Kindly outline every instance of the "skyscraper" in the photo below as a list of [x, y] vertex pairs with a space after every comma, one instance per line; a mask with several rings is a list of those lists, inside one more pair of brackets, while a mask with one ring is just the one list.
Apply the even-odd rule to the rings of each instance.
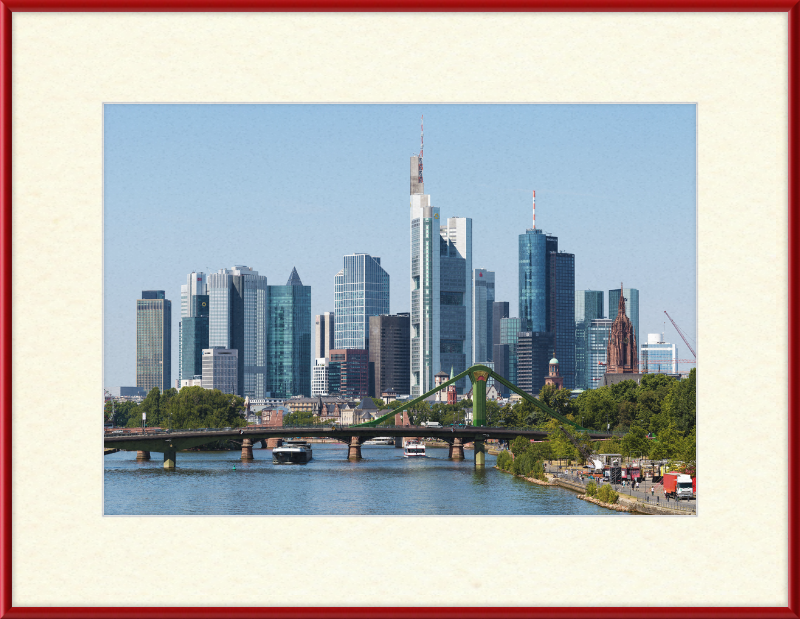
[[[468, 218], [453, 217], [448, 219], [446, 226], [440, 226], [440, 274], [439, 278], [440, 290], [439, 344], [441, 369], [448, 371], [452, 368], [457, 375], [473, 364], [472, 331], [473, 309], [472, 272], [472, 220]], [[458, 393], [465, 393], [469, 388], [469, 379], [463, 378], [456, 383]]]
[[531, 395], [538, 395], [545, 383], [545, 379], [548, 375], [548, 362], [551, 357], [552, 334], [548, 332], [519, 332], [517, 340], [517, 386]]
[[419, 156], [412, 156], [410, 162], [411, 183], [410, 208], [411, 218], [411, 395], [416, 398], [434, 387], [434, 374], [441, 369], [439, 336], [440, 296], [440, 242], [438, 233], [440, 217], [439, 208], [430, 206], [430, 196], [424, 193], [424, 185], [422, 177], [422, 147]]
[[162, 392], [170, 388], [171, 372], [171, 301], [167, 300], [163, 290], [142, 291], [142, 298], [137, 300], [136, 373], [136, 386], [149, 392], [154, 387], [159, 388]]
[[521, 319], [516, 318], [505, 318], [501, 319], [501, 344], [508, 347], [507, 352], [508, 357], [507, 374], [502, 372], [500, 368], [496, 366], [496, 371], [502, 376], [512, 383], [516, 385], [518, 380], [517, 371], [517, 353], [518, 335], [521, 330]]
[[[423, 150], [421, 145], [420, 154], [410, 158], [411, 272], [411, 396], [420, 396], [434, 387], [434, 374], [446, 367], [460, 373], [472, 363], [472, 222], [470, 218], [450, 218], [445, 226], [440, 226], [440, 210], [430, 205], [430, 196], [424, 193], [423, 170]], [[465, 381], [461, 380], [458, 385], [460, 392], [464, 391]]]
[[315, 358], [315, 364], [313, 368], [312, 378], [311, 397], [318, 396], [327, 396], [329, 393], [329, 368], [328, 366], [329, 360], [323, 357], [323, 358]]
[[500, 322], [502, 318], [509, 318], [509, 302], [500, 302], [494, 301], [492, 308], [492, 346], [501, 344], [500, 327]]
[[495, 294], [495, 273], [484, 269], [474, 269], [473, 274], [473, 321], [472, 325], [473, 353], [473, 364], [492, 360], [493, 332], [493, 309]]
[[181, 341], [180, 353], [181, 357], [180, 362], [180, 380], [188, 380], [202, 375], [202, 366], [203, 350], [209, 348], [209, 295], [197, 295], [191, 296], [187, 310], [191, 314], [181, 318], [179, 333]]
[[370, 316], [370, 327], [369, 360], [373, 373], [374, 397], [380, 397], [383, 392], [394, 390], [397, 395], [408, 395], [410, 391], [410, 351], [409, 347], [410, 339], [410, 315], [406, 313], [395, 315]]
[[575, 388], [585, 390], [590, 388], [589, 347], [589, 325], [592, 320], [604, 317], [604, 291], [582, 290], [575, 293]]
[[552, 333], [553, 343], [550, 352], [552, 356], [557, 357], [560, 376], [563, 380], [563, 387], [567, 389], [575, 389], [575, 279], [574, 254], [562, 252], [552, 252], [549, 256], [548, 331]]
[[208, 286], [210, 310], [209, 315], [209, 348], [219, 347], [238, 350], [238, 370], [237, 381], [238, 395], [259, 398], [266, 397], [267, 391], [268, 289], [266, 276], [260, 275], [250, 267], [237, 265], [229, 269], [222, 269], [208, 276]]
[[268, 384], [272, 397], [289, 397], [295, 395], [310, 397], [311, 385], [311, 288], [303, 285], [297, 272], [294, 268], [285, 286], [268, 286], [269, 324], [267, 343], [267, 356], [269, 360]]
[[[361, 399], [368, 396], [369, 378], [369, 351], [361, 349], [334, 349], [330, 351], [329, 377], [335, 373], [338, 377], [338, 394], [345, 398]], [[330, 384], [332, 394], [334, 385]]]
[[608, 318], [613, 321], [617, 316], [620, 294], [620, 290], [622, 290], [625, 302], [625, 312], [632, 324], [637, 344], [640, 342], [639, 325], [639, 290], [632, 288], [622, 288], [620, 289], [610, 289], [608, 295], [608, 305], [609, 309]]
[[329, 358], [329, 351], [335, 347], [334, 342], [335, 316], [334, 312], [327, 312], [316, 316], [315, 327], [315, 342], [314, 359], [325, 358]]
[[[206, 275], [202, 272], [193, 272], [187, 275], [187, 283], [181, 286], [181, 321], [186, 317], [193, 317], [192, 309], [197, 307], [196, 304], [192, 304], [192, 299], [198, 295], [207, 295]], [[182, 380], [189, 371], [184, 371], [183, 362], [184, 358], [183, 347], [183, 330], [180, 324], [178, 333], [179, 339], [179, 378]], [[205, 336], [207, 340], [207, 327]], [[206, 305], [206, 311], [209, 305]], [[201, 374], [198, 370], [197, 374]], [[204, 344], [208, 345], [207, 341]]]
[[389, 313], [390, 309], [389, 276], [381, 266], [379, 257], [373, 257], [367, 254], [354, 254], [344, 256], [344, 266], [335, 276], [335, 295], [334, 295], [336, 323], [334, 340], [336, 349], [369, 349], [369, 317]]
[[215, 347], [202, 350], [202, 388], [207, 389], [217, 389], [223, 393], [237, 395], [240, 391], [237, 383], [238, 377], [238, 350]]
[[[537, 351], [546, 344], [547, 337], [551, 338], [550, 353], [558, 358], [560, 374], [565, 388], [573, 389], [575, 384], [575, 335], [574, 298], [575, 293], [574, 278], [574, 255], [558, 251], [558, 238], [535, 228], [535, 218], [534, 227], [519, 236], [519, 311], [521, 332], [540, 333], [544, 335], [534, 337]], [[537, 359], [521, 361], [526, 366], [539, 368]], [[532, 383], [534, 390], [541, 380], [535, 377]], [[541, 378], [542, 386], [548, 370], [547, 365]], [[525, 346], [519, 354], [527, 354], [529, 347]]]
[[606, 372], [607, 354], [607, 350], [610, 331], [613, 321], [606, 318], [594, 319], [589, 322], [588, 335], [588, 345], [589, 346], [587, 376], [589, 389], [595, 389], [603, 385], [603, 378]]
[[549, 285], [548, 253], [548, 240], [555, 237], [548, 237], [542, 230], [530, 229], [523, 234], [519, 235], [519, 308], [520, 330], [527, 332], [543, 332], [547, 330], [547, 293]]

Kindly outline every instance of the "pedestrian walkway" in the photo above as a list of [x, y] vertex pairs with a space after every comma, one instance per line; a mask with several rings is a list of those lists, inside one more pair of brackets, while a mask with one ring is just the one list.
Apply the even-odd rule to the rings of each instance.
[[[638, 490], [630, 485], [612, 484], [613, 489], [621, 495], [632, 497], [643, 503], [678, 510], [696, 512], [696, 499], [676, 501], [665, 497], [663, 491], [663, 485], [646, 480], [640, 483]], [[594, 480], [589, 477], [574, 474], [570, 472], [552, 472], [553, 467], [548, 467], [548, 472], [557, 477], [579, 483], [585, 487], [588, 482]], [[601, 481], [598, 486], [607, 483]]]

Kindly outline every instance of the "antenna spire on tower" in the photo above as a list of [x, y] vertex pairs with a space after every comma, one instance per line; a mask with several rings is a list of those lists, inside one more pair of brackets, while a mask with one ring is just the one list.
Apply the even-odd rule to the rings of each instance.
[[419, 157], [418, 170], [418, 181], [421, 185], [423, 182], [423, 159], [424, 131], [423, 132], [424, 125], [423, 123], [424, 119], [424, 114], [421, 117], [421, 140]]
[[535, 190], [533, 190], [533, 227], [534, 231], [536, 229], [535, 222]]

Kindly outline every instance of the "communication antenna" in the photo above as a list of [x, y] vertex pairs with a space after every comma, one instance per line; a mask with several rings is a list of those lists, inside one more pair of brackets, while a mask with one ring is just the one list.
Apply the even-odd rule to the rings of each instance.
[[533, 190], [533, 227], [534, 231], [536, 229], [535, 222], [535, 190]]
[[418, 162], [418, 181], [421, 185], [423, 182], [423, 160], [424, 130], [423, 132], [424, 124], [423, 125], [424, 118], [424, 114], [421, 117], [421, 142]]

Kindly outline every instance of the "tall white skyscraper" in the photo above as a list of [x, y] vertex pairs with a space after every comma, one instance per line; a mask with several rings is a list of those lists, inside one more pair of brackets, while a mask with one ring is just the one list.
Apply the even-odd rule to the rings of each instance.
[[380, 258], [361, 253], [344, 256], [344, 266], [335, 276], [334, 316], [335, 314], [334, 349], [369, 349], [369, 316], [389, 315], [390, 311], [389, 276], [380, 264]]
[[473, 363], [480, 363], [492, 361], [492, 348], [493, 344], [492, 335], [492, 322], [493, 306], [495, 298], [495, 273], [484, 269], [473, 269], [473, 308], [472, 333]]
[[[460, 373], [472, 364], [472, 221], [468, 218], [450, 218], [445, 225], [441, 225], [440, 208], [431, 206], [430, 195], [424, 193], [422, 157], [423, 153], [421, 144], [420, 154], [410, 158], [411, 269], [411, 396], [416, 397], [435, 387], [434, 375], [440, 371]], [[465, 380], [458, 385], [459, 391], [465, 391]]]

